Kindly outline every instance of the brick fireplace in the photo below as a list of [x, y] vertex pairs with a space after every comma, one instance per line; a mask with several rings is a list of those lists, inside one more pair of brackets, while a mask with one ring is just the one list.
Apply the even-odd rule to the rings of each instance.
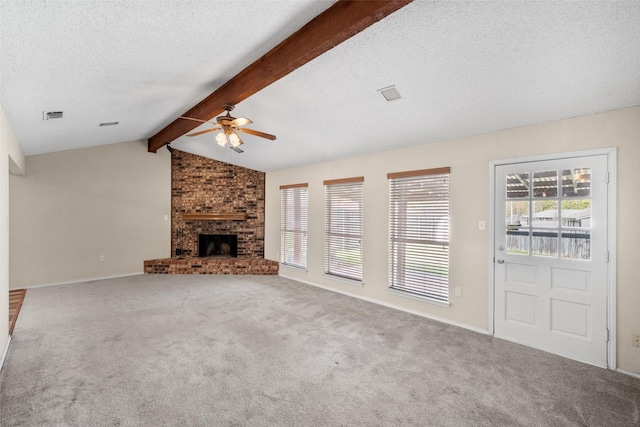
[[[195, 273], [218, 274], [278, 274], [278, 263], [264, 259], [264, 245], [265, 173], [237, 166], [181, 151], [174, 150], [171, 161], [172, 174], [171, 213], [171, 259], [145, 261], [144, 273]], [[223, 244], [230, 247], [234, 244], [235, 257], [219, 253], [222, 249], [227, 250]], [[201, 236], [235, 236], [231, 238], [221, 237], [208, 239], [203, 255], [202, 250], [203, 240]]]

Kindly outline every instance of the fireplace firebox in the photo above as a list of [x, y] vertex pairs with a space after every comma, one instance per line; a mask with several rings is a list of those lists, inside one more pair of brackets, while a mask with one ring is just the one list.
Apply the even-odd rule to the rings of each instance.
[[198, 234], [198, 257], [220, 257], [237, 258], [237, 235], [204, 234]]

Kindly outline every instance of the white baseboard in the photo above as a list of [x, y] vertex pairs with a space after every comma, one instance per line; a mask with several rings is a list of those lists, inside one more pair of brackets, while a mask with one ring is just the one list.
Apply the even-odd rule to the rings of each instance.
[[623, 374], [640, 379], [640, 373], [637, 373], [628, 371], [621, 369], [617, 368], [616, 371]]
[[118, 275], [99, 277], [88, 278], [69, 281], [47, 283], [22, 287], [14, 288], [17, 289], [32, 289], [45, 287], [56, 286], [71, 284], [104, 280], [142, 275], [143, 275], [143, 272], [136, 272], [138, 273], [133, 273]]
[[436, 316], [429, 315], [421, 312], [375, 299], [354, 294], [318, 284], [279, 273], [279, 276], [285, 278], [309, 285], [327, 290], [352, 297], [376, 304], [380, 305], [405, 312], [454, 326], [469, 330], [486, 335], [491, 335], [488, 330], [450, 320]]
[[9, 335], [8, 335], [5, 347], [3, 350], [2, 355], [0, 359], [0, 370], [2, 369], [4, 362], [8, 352], [9, 345], [11, 340], [11, 336]]

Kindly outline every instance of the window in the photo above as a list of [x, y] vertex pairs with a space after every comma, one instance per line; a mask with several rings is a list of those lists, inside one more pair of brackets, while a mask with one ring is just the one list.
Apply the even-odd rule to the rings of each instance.
[[584, 260], [591, 260], [591, 168], [585, 168], [511, 172], [506, 177], [506, 252], [512, 254], [556, 258]]
[[307, 264], [307, 237], [308, 183], [280, 186], [281, 194], [281, 263], [290, 266], [302, 268], [306, 268]]
[[324, 181], [325, 189], [325, 242], [324, 269], [325, 273], [358, 281], [362, 281], [362, 247], [363, 225], [363, 177], [352, 178]]
[[389, 286], [390, 290], [448, 304], [449, 298], [449, 180], [450, 167], [388, 174], [390, 189], [390, 211]]

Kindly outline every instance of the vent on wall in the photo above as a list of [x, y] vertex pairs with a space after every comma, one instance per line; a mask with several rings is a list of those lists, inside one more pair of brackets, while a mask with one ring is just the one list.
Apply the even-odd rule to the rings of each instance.
[[118, 124], [120, 122], [104, 122], [99, 124], [100, 127], [107, 126], [114, 126]]
[[59, 119], [63, 117], [63, 112], [61, 111], [56, 111], [52, 112], [48, 112], [44, 113], [43, 111], [43, 120], [58, 119]]

